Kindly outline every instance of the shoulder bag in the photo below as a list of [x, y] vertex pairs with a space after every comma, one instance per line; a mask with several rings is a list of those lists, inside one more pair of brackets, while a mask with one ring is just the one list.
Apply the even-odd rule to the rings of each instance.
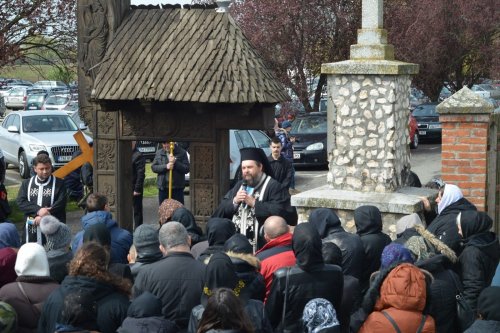
[[468, 303], [465, 299], [457, 282], [455, 275], [448, 270], [448, 272], [452, 279], [456, 289], [456, 313], [459, 325], [462, 332], [471, 326], [475, 319], [475, 316], [473, 311]]

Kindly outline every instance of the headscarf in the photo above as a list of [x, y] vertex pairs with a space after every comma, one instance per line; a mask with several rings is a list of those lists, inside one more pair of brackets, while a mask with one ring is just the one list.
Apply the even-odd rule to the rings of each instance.
[[460, 222], [462, 231], [462, 235], [464, 239], [468, 239], [471, 236], [481, 233], [487, 232], [491, 229], [493, 222], [491, 218], [484, 212], [470, 210], [461, 212], [457, 218]]
[[212, 255], [205, 271], [204, 283], [204, 287], [201, 300], [202, 304], [205, 306], [208, 299], [216, 289], [224, 287], [233, 290], [236, 296], [240, 296], [241, 289], [244, 287], [244, 283], [238, 279], [238, 277], [234, 265], [228, 255], [222, 252], [219, 252]]
[[239, 233], [232, 235], [225, 243], [224, 246], [224, 251], [226, 252], [230, 251], [235, 253], [252, 254], [253, 254], [253, 248], [249, 241], [247, 237]]
[[322, 239], [328, 235], [328, 231], [332, 228], [341, 227], [341, 222], [339, 218], [335, 212], [331, 209], [327, 208], [317, 208], [312, 211], [309, 216], [309, 223], [315, 227], [319, 234]]
[[296, 262], [298, 267], [305, 271], [309, 271], [318, 267], [323, 267], [324, 263], [322, 253], [322, 242], [320, 236], [315, 227], [308, 223], [300, 223], [295, 229], [292, 238], [292, 248], [296, 258]]
[[384, 269], [388, 267], [394, 263], [408, 263], [413, 264], [414, 260], [409, 250], [402, 245], [398, 243], [391, 243], [384, 248], [381, 255], [381, 265], [380, 269]]
[[162, 316], [162, 302], [158, 297], [147, 291], [146, 291], [132, 301], [127, 311], [127, 317], [138, 318], [157, 316]]
[[4, 223], [0, 223], [0, 249], [8, 247], [18, 248], [22, 245], [20, 245], [20, 240], [18, 232], [16, 227], [14, 224], [6, 222], [2, 222]]
[[354, 219], [357, 231], [356, 232], [358, 235], [375, 234], [382, 232], [382, 217], [380, 211], [377, 207], [369, 205], [365, 205], [359, 207], [354, 210]]
[[230, 219], [224, 218], [210, 218], [207, 223], [206, 227], [207, 231], [208, 242], [209, 246], [220, 245], [224, 245], [227, 240], [236, 233], [235, 225]]
[[172, 199], [165, 199], [161, 204], [158, 209], [159, 221], [160, 225], [162, 225], [167, 222], [170, 221], [176, 209], [183, 207], [183, 204], [176, 200]]
[[463, 198], [463, 195], [459, 187], [455, 185], [451, 184], [446, 184], [444, 188], [444, 191], [441, 200], [438, 204], [438, 214], [441, 214], [442, 212], [445, 208]]
[[477, 303], [477, 312], [482, 315], [483, 320], [487, 320], [500, 321], [500, 301], [499, 303], [500, 295], [500, 287], [495, 286], [491, 286], [484, 289], [479, 296]]
[[402, 234], [406, 229], [414, 227], [416, 225], [423, 225], [423, 224], [418, 214], [414, 213], [409, 215], [404, 216], [397, 221], [396, 226], [396, 233], [398, 236]]
[[307, 329], [306, 333], [318, 333], [325, 329], [341, 325], [338, 320], [336, 312], [331, 302], [323, 298], [314, 298], [307, 303], [304, 308], [302, 320], [304, 324]]
[[49, 264], [46, 252], [44, 248], [40, 245], [36, 243], [27, 243], [20, 247], [17, 256], [15, 266], [15, 271], [18, 276], [33, 276], [46, 277], [50, 276]]
[[189, 210], [184, 207], [180, 207], [175, 209], [171, 217], [171, 220], [174, 221], [180, 222], [186, 229], [188, 233], [193, 234], [193, 233], [202, 237], [203, 233], [201, 229], [196, 223], [195, 219], [193, 215]]

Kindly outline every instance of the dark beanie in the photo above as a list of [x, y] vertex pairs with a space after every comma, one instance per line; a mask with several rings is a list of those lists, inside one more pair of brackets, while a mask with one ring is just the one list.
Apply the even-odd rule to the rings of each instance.
[[252, 246], [246, 236], [243, 235], [238, 233], [232, 236], [225, 242], [224, 247], [224, 251], [226, 252], [230, 251], [236, 253], [238, 253], [253, 254], [253, 250]]
[[500, 287], [496, 286], [491, 286], [484, 289], [479, 296], [477, 303], [477, 312], [482, 315], [483, 319], [485, 320], [500, 321]]
[[154, 226], [146, 224], [142, 224], [136, 228], [133, 234], [133, 242], [135, 247], [138, 254], [145, 251], [151, 252], [151, 250], [158, 251], [159, 253], [159, 235], [158, 231]]

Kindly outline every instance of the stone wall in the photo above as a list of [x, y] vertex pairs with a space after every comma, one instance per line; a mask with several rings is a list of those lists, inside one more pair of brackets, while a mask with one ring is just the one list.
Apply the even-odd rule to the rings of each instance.
[[401, 171], [409, 166], [409, 152], [408, 111], [411, 75], [328, 75], [328, 84], [330, 100], [329, 109], [334, 111], [329, 120], [334, 123], [329, 134], [332, 138], [333, 146], [328, 148], [331, 152], [330, 161], [330, 171], [328, 175], [328, 183], [336, 189], [354, 190], [365, 192], [373, 191], [382, 193], [394, 191], [401, 186]]

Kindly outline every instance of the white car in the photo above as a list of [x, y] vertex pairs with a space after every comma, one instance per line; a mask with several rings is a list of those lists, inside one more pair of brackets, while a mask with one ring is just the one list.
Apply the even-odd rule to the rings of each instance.
[[18, 86], [20, 87], [15, 87], [9, 90], [7, 94], [4, 97], [4, 102], [5, 106], [9, 109], [22, 109], [24, 108], [24, 104], [26, 100], [27, 92], [28, 87], [24, 87]]
[[[73, 120], [63, 111], [16, 111], [8, 114], [0, 127], [0, 146], [3, 151], [5, 162], [18, 167], [21, 178], [28, 178], [30, 174], [30, 167], [32, 160], [40, 150], [44, 150], [48, 152], [53, 164], [55, 168], [61, 167], [71, 160], [73, 153], [79, 148], [73, 136], [79, 129]], [[91, 141], [90, 137], [84, 134], [87, 141]], [[80, 129], [85, 129], [83, 125]]]

